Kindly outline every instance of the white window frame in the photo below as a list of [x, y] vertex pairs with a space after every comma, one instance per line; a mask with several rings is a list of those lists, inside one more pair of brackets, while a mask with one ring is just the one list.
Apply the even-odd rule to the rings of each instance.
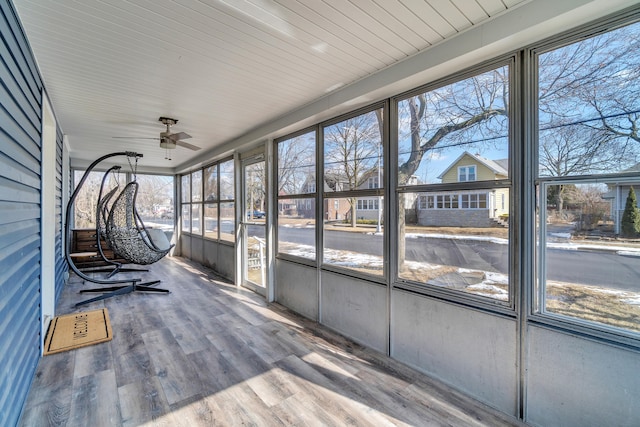
[[[477, 169], [476, 165], [468, 165], [464, 166], [458, 166], [458, 182], [472, 182], [477, 181]], [[469, 178], [473, 175], [473, 179]]]

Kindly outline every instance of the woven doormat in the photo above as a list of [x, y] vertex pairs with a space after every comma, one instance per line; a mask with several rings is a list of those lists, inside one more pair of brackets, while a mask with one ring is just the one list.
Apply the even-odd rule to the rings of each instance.
[[50, 323], [44, 345], [44, 355], [48, 355], [70, 350], [81, 347], [109, 341], [112, 339], [112, 332], [108, 312], [106, 308], [100, 310], [90, 311], [55, 317]]

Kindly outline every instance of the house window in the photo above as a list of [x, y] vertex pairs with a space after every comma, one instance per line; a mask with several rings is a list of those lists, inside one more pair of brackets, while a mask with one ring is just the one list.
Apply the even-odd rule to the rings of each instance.
[[[638, 306], [640, 295], [637, 287], [631, 287], [639, 270], [635, 240], [639, 237], [633, 226], [626, 228], [623, 212], [610, 206], [624, 207], [627, 199], [632, 199], [629, 189], [640, 190], [640, 176], [637, 169], [638, 147], [637, 139], [639, 100], [636, 95], [640, 90], [640, 57], [638, 53], [640, 34], [640, 22], [589, 37], [581, 36], [571, 42], [561, 40], [558, 46], [535, 52], [534, 63], [538, 69], [531, 72], [537, 76], [537, 107], [538, 125], [536, 142], [538, 154], [537, 196], [539, 219], [536, 223], [538, 244], [537, 265], [536, 320], [550, 323], [561, 322], [583, 332], [616, 330], [618, 336], [639, 335]], [[616, 238], [616, 251], [604, 250], [597, 242], [609, 238]], [[566, 243], [581, 241], [580, 246], [568, 252]]]
[[315, 230], [316, 218], [316, 131], [308, 131], [301, 134], [276, 141], [277, 149], [277, 164], [278, 176], [277, 180], [279, 208], [277, 218], [277, 253], [314, 260], [316, 256], [316, 234]]
[[474, 165], [470, 166], [460, 166], [458, 169], [458, 182], [475, 181], [476, 179], [476, 167], [477, 166]]
[[[459, 194], [453, 193], [449, 194], [427, 195], [421, 195], [418, 199], [418, 209], [424, 210], [425, 209], [487, 209], [487, 193], [483, 192], [484, 193], [465, 193]], [[502, 196], [504, 206], [504, 193]]]
[[433, 196], [428, 196], [421, 195], [418, 199], [418, 209], [422, 210], [429, 209], [427, 208], [432, 209], [433, 207]]
[[368, 178], [367, 183], [368, 187], [366, 188], [372, 189], [379, 188], [378, 176], [374, 176]]
[[378, 199], [358, 199], [357, 204], [357, 209], [360, 210], [377, 210], [379, 206], [379, 202]]

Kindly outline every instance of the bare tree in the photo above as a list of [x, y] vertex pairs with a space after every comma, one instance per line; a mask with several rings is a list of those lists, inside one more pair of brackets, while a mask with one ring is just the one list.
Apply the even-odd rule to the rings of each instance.
[[[328, 186], [335, 191], [357, 190], [372, 171], [378, 167], [381, 150], [382, 135], [380, 129], [379, 113], [371, 112], [354, 117], [326, 128], [324, 132], [325, 170], [324, 179]], [[356, 219], [357, 197], [349, 197], [351, 225], [356, 226]]]
[[541, 55], [539, 63], [539, 97], [538, 106], [540, 135], [540, 174], [544, 176], [561, 176], [600, 173], [604, 171], [614, 172], [637, 163], [640, 151], [640, 79], [640, 34], [636, 26], [629, 26], [575, 43]]
[[[508, 122], [506, 118], [508, 110], [508, 71], [505, 66], [434, 90], [414, 96], [400, 103], [399, 109], [400, 133], [400, 161], [398, 171], [398, 184], [403, 185], [408, 184], [411, 178], [422, 164], [425, 154], [436, 149], [465, 146], [489, 145], [498, 138], [504, 138], [508, 133]], [[398, 204], [398, 219], [399, 223], [398, 256], [401, 265], [405, 260], [405, 209], [404, 196], [401, 192]]]
[[[81, 189], [74, 202], [74, 227], [79, 229], [82, 228], [96, 228], [96, 213], [99, 191], [104, 176], [104, 172], [90, 172]], [[118, 183], [113, 177], [108, 177], [103, 193], [107, 192]], [[75, 171], [74, 177], [75, 183], [79, 182], [83, 175], [84, 171]]]
[[166, 214], [169, 218], [173, 218], [173, 212], [168, 210], [173, 207], [173, 176], [138, 175], [137, 180], [139, 187], [136, 203], [136, 207], [139, 212], [147, 216], [156, 216], [161, 213], [159, 209], [164, 209]]
[[246, 202], [245, 206], [249, 210], [248, 214], [253, 218], [253, 210], [260, 210], [264, 211], [266, 199], [266, 179], [265, 162], [261, 161], [247, 166], [248, 175], [245, 182], [246, 195]]
[[576, 212], [577, 218], [577, 226], [579, 230], [591, 230], [597, 227], [600, 221], [606, 216], [609, 211], [609, 204], [602, 197], [606, 190], [606, 187], [595, 185], [586, 185], [576, 186], [574, 185], [567, 188], [567, 194], [571, 202], [579, 207], [578, 212]]
[[310, 139], [308, 133], [279, 143], [278, 146], [278, 194], [298, 194], [310, 191], [307, 189], [303, 188], [304, 184], [315, 178], [315, 140]]

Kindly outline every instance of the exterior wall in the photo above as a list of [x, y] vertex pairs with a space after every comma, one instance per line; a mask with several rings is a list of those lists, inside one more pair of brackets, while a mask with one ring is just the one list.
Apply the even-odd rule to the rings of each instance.
[[364, 280], [353, 278], [327, 271], [321, 271], [321, 293], [320, 297], [321, 317], [321, 323], [362, 344], [384, 353], [387, 353], [388, 341], [387, 298], [387, 288]]
[[[381, 209], [356, 209], [356, 218], [358, 219], [373, 220], [377, 221], [383, 218], [383, 213], [382, 209], [384, 202], [380, 197], [379, 202]], [[378, 200], [378, 198], [374, 197], [362, 197], [357, 200]]]
[[442, 183], [453, 183], [458, 182], [458, 167], [463, 166], [476, 166], [476, 181], [496, 180], [496, 176], [494, 172], [468, 155], [464, 155], [462, 159], [451, 167], [442, 177]]
[[[198, 257], [202, 258], [202, 261], [198, 261], [214, 270], [223, 277], [232, 281], [235, 281], [235, 248], [233, 245], [221, 243], [214, 241], [193, 236], [189, 237], [192, 242], [202, 241], [203, 253]], [[196, 256], [193, 246], [190, 253], [194, 256]]]
[[[510, 201], [509, 194], [509, 189], [495, 189], [495, 196], [494, 207], [495, 209], [492, 217], [498, 217], [504, 214], [509, 214], [509, 206]], [[504, 209], [502, 206], [502, 197], [504, 194]]]
[[527, 422], [535, 426], [549, 426], [556, 425], [581, 427], [590, 426], [611, 426], [628, 427], [640, 425], [640, 406], [638, 402], [640, 391], [638, 352], [623, 349], [530, 325], [528, 329], [529, 342], [527, 362]]
[[516, 342], [516, 323], [514, 319], [476, 311], [426, 297], [421, 297], [405, 291], [394, 290], [392, 294], [391, 317], [391, 356], [448, 384], [471, 395], [495, 408], [513, 416], [517, 416], [518, 377]]
[[299, 314], [313, 320], [318, 320], [318, 286], [317, 269], [277, 258], [276, 263], [276, 276], [275, 293], [277, 302], [289, 308]]
[[63, 145], [63, 136], [58, 128], [56, 139], [57, 144], [56, 151], [56, 206], [55, 211], [56, 223], [55, 236], [56, 234], [55, 251], [55, 257], [56, 261], [55, 268], [55, 298], [57, 303], [64, 287], [69, 268], [65, 258], [64, 237], [64, 216], [66, 205], [63, 192], [63, 182], [69, 176], [68, 171], [64, 171], [63, 166], [63, 158], [64, 154]]
[[[351, 205], [347, 199], [342, 198], [340, 199], [325, 199], [324, 204], [324, 219], [329, 221], [334, 220], [344, 220], [349, 217], [351, 210]], [[337, 200], [337, 204], [335, 203]]]
[[[2, 369], [0, 380], [0, 425], [7, 426], [16, 425], [40, 356], [41, 326], [40, 320], [41, 282], [40, 274], [41, 262], [40, 241], [41, 219], [41, 178], [42, 82], [40, 76], [13, 6], [9, 1], [0, 1], [0, 145], [0, 296], [0, 365]], [[61, 237], [60, 230], [56, 227], [56, 246], [60, 249]], [[57, 276], [65, 268], [57, 265]], [[57, 262], [61, 253], [56, 250]], [[56, 209], [56, 219], [60, 216]]]
[[489, 217], [489, 209], [427, 209], [425, 210], [418, 210], [418, 224], [426, 226], [479, 227], [490, 227], [495, 225]]

